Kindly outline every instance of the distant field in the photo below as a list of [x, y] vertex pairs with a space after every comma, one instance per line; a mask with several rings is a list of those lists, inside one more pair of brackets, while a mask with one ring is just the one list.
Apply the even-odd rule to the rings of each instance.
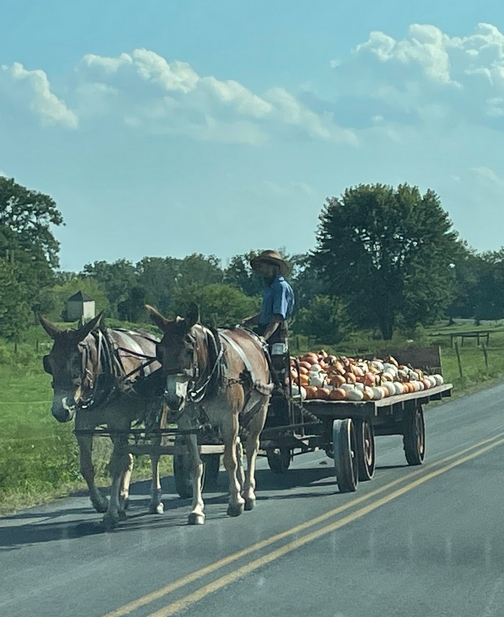
[[[61, 425], [54, 420], [50, 413], [51, 390], [50, 377], [43, 372], [41, 358], [50, 348], [50, 342], [42, 329], [37, 327], [30, 331], [28, 341], [15, 349], [12, 343], [0, 342], [0, 514], [7, 512], [85, 487], [79, 472], [78, 455], [75, 438], [72, 432], [73, 424]], [[484, 323], [477, 327], [470, 321], [458, 321], [452, 326], [439, 325], [423, 332], [420, 339], [407, 342], [399, 338], [391, 342], [390, 347], [441, 345], [444, 380], [454, 384], [453, 396], [457, 397], [488, 386], [504, 378], [504, 327], [499, 323]], [[355, 355], [355, 340], [335, 348], [298, 337], [298, 341], [291, 337], [291, 353], [323, 348], [338, 354]], [[106, 464], [110, 451], [109, 440], [97, 439], [95, 455], [98, 475], [103, 485], [109, 485]], [[490, 331], [487, 353], [487, 368], [482, 343], [478, 346], [475, 339], [466, 339], [462, 346], [460, 336], [450, 342], [450, 334], [470, 331]], [[383, 342], [361, 334], [357, 345], [372, 353], [387, 346]], [[148, 458], [140, 457], [135, 464], [134, 478], [147, 478], [150, 472]], [[171, 473], [171, 457], [163, 457], [163, 474]], [[457, 342], [462, 372], [461, 376], [455, 346]], [[300, 342], [300, 349], [295, 349], [294, 342]]]

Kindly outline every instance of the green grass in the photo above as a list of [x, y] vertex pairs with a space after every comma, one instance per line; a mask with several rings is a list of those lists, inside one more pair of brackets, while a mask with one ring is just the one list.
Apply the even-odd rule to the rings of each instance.
[[[26, 343], [18, 344], [16, 351], [13, 343], [0, 342], [0, 515], [77, 491], [83, 490], [85, 485], [79, 473], [78, 452], [72, 423], [63, 425], [53, 419], [50, 412], [51, 396], [50, 377], [42, 371], [41, 357], [51, 348], [51, 341], [38, 325], [27, 332]], [[453, 326], [439, 324], [434, 328], [418, 331], [412, 335], [413, 339], [398, 335], [388, 345], [371, 333], [359, 333], [335, 348], [302, 338], [291, 337], [291, 350], [293, 354], [322, 348], [336, 354], [355, 355], [359, 353], [374, 353], [379, 349], [410, 346], [440, 345], [444, 379], [453, 384], [453, 397], [463, 396], [502, 381], [504, 377], [504, 326], [500, 323], [486, 322], [477, 327], [470, 321], [457, 320]], [[459, 348], [462, 371], [460, 375], [455, 347], [450, 345], [450, 332], [473, 331], [492, 330], [488, 350], [488, 368], [481, 346], [477, 346], [475, 339], [466, 340]], [[107, 463], [111, 451], [109, 439], [97, 438], [94, 455], [99, 484], [109, 486]], [[136, 458], [133, 480], [150, 478], [150, 462], [147, 456]], [[163, 476], [171, 473], [171, 456], [161, 458]], [[298, 342], [299, 348], [293, 346]]]

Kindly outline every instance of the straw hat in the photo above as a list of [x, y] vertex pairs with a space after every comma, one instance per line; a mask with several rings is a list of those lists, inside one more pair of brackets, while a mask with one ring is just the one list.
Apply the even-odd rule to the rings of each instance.
[[255, 271], [259, 263], [264, 262], [272, 264], [279, 266], [282, 275], [286, 275], [289, 271], [289, 267], [282, 257], [277, 251], [271, 250], [266, 250], [261, 253], [250, 260], [250, 266]]

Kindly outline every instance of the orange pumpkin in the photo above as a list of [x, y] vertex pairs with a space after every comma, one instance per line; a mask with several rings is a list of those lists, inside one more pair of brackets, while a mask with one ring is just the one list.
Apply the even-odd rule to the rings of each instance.
[[341, 388], [335, 388], [330, 392], [329, 396], [329, 400], [344, 400], [348, 398], [348, 394], [347, 391]]
[[315, 398], [319, 399], [326, 400], [329, 398], [330, 394], [332, 391], [327, 388], [317, 388], [315, 395]]

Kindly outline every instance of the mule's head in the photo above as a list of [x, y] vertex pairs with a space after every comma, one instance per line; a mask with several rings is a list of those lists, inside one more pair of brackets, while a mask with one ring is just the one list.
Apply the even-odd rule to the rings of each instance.
[[161, 365], [166, 380], [164, 399], [167, 406], [173, 411], [181, 411], [184, 407], [190, 386], [196, 381], [198, 370], [198, 335], [194, 327], [199, 320], [199, 312], [197, 306], [193, 305], [184, 317], [177, 317], [171, 320], [164, 317], [155, 309], [148, 305], [146, 307], [153, 321], [159, 328], [163, 334], [162, 340], [156, 345], [156, 356]]
[[54, 341], [52, 348], [49, 354], [43, 357], [43, 369], [52, 376], [53, 399], [51, 411], [53, 416], [60, 422], [67, 422], [73, 419], [76, 410], [85, 393], [85, 389], [89, 380], [86, 370], [85, 348], [82, 346], [82, 342], [101, 321], [102, 313], [81, 327], [75, 330], [61, 330], [42, 317], [38, 318], [44, 329]]

